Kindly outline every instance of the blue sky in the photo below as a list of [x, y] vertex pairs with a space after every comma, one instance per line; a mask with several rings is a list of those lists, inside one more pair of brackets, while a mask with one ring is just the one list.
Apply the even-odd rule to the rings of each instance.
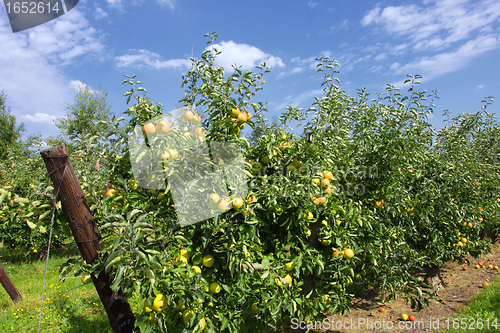
[[[376, 93], [384, 92], [386, 84], [396, 84], [404, 93], [407, 89], [403, 84], [407, 74], [423, 75], [421, 89], [440, 91], [434, 115], [429, 121], [438, 129], [444, 125], [442, 111], [449, 108], [454, 114], [479, 111], [484, 96], [500, 96], [500, 0], [348, 1], [196, 1], [166, 0], [82, 0], [74, 9], [57, 19], [40, 26], [14, 34], [10, 28], [5, 7], [0, 5], [0, 89], [8, 95], [7, 102], [19, 122], [24, 122], [29, 134], [40, 132], [45, 136], [59, 133], [52, 120], [65, 114], [65, 103], [72, 103], [78, 86], [82, 80], [92, 89], [102, 88], [107, 91], [115, 114], [121, 114], [127, 107], [123, 94], [129, 89], [122, 83], [124, 74], [136, 74], [148, 91], [148, 97], [164, 105], [166, 111], [174, 110], [182, 96], [181, 78], [190, 67], [189, 56], [198, 58], [206, 47], [205, 33], [215, 32], [219, 35], [218, 48], [223, 52], [217, 64], [231, 72], [231, 64], [236, 63], [249, 70], [264, 61], [273, 68], [265, 78], [266, 82], [257, 99], [268, 103], [267, 119], [281, 114], [289, 104], [307, 109], [317, 96], [321, 97], [322, 74], [315, 71], [315, 57], [330, 56], [340, 63], [340, 88], [353, 96], [359, 88], [367, 87], [374, 98]], [[488, 111], [496, 113], [499, 104], [493, 104]]]

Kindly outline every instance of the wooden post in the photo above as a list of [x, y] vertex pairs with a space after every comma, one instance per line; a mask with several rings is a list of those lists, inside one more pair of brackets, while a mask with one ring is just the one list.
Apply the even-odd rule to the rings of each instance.
[[21, 295], [12, 282], [8, 276], [4, 268], [0, 264], [0, 282], [3, 286], [13, 301], [16, 302], [21, 301], [22, 299]]
[[[88, 264], [92, 264], [98, 257], [98, 250], [102, 249], [98, 241], [102, 238], [91, 212], [64, 145], [60, 145], [41, 152], [41, 154], [55, 189], [56, 193], [61, 201], [63, 210], [77, 245], [83, 258]], [[123, 291], [121, 288], [115, 296], [110, 287], [113, 278], [102, 270], [98, 277], [91, 276], [93, 282], [108, 316], [109, 321], [112, 328], [115, 333], [125, 333], [140, 332], [138, 327], [134, 329], [135, 318], [128, 302], [123, 299]]]

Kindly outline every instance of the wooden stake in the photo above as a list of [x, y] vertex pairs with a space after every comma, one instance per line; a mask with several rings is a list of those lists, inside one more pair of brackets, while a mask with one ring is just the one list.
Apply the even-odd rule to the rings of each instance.
[[13, 301], [16, 302], [21, 301], [22, 299], [21, 295], [12, 282], [8, 276], [4, 268], [0, 264], [0, 282], [3, 286]]
[[[56, 193], [61, 201], [63, 210], [77, 245], [83, 258], [88, 264], [92, 264], [98, 257], [98, 252], [101, 248], [99, 242], [101, 236], [91, 212], [64, 145], [60, 145], [41, 152], [41, 154], [55, 189]], [[139, 328], [134, 328], [135, 318], [128, 302], [123, 299], [123, 291], [121, 288], [115, 296], [110, 287], [112, 280], [112, 276], [102, 271], [97, 278], [92, 274], [92, 279], [107, 314], [111, 327], [115, 333], [125, 333], [140, 332]]]

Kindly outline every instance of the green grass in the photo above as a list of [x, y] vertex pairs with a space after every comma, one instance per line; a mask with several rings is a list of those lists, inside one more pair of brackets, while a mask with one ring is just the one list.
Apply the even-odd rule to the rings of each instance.
[[[453, 332], [464, 332], [487, 333], [500, 331], [500, 279], [495, 280], [497, 281], [490, 282], [490, 287], [475, 295], [467, 306], [461, 308], [459, 313], [455, 317], [457, 326], [453, 330], [453, 319], [450, 318], [450, 329], [448, 330], [441, 331], [442, 333]], [[466, 329], [459, 328], [462, 321], [470, 326]], [[482, 322], [483, 327], [482, 329], [478, 327], [479, 322]], [[496, 325], [492, 327], [492, 323], [496, 323]]]
[[[59, 266], [69, 258], [51, 252], [47, 273], [47, 277], [41, 325], [40, 332], [69, 333], [77, 332], [81, 333], [112, 332], [105, 311], [92, 283], [90, 283], [70, 291], [66, 290], [82, 285], [81, 278], [70, 278], [60, 282]], [[23, 332], [30, 333], [37, 332], [43, 286], [43, 281], [45, 269], [45, 261], [40, 261], [34, 255], [32, 258], [20, 256], [14, 257], [0, 254], [0, 262], [6, 271], [9, 277], [24, 298], [21, 302], [13, 303], [6, 291], [0, 286], [0, 332]], [[135, 297], [129, 301], [134, 313], [138, 313], [141, 305], [139, 297]], [[148, 330], [141, 327], [142, 332]]]

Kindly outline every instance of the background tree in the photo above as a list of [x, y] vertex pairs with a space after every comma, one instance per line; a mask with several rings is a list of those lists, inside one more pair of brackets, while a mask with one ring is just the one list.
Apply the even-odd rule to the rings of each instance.
[[16, 127], [16, 117], [10, 114], [11, 110], [6, 104], [6, 95], [3, 90], [0, 94], [0, 158], [4, 159], [9, 149], [19, 148], [19, 145], [22, 132], [25, 132], [24, 124], [22, 123]]
[[66, 103], [66, 115], [62, 118], [55, 119], [55, 125], [61, 130], [63, 135], [72, 143], [75, 139], [79, 139], [87, 135], [97, 135], [101, 136], [109, 132], [109, 128], [99, 121], [110, 122], [112, 116], [111, 107], [107, 101], [107, 93], [102, 90], [92, 92], [89, 86], [83, 84], [79, 88], [75, 97], [73, 105]]

